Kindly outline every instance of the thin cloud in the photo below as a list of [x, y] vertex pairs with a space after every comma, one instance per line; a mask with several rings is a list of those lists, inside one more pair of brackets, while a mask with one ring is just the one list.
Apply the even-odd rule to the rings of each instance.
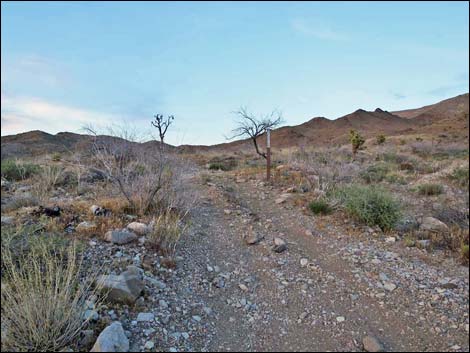
[[42, 99], [33, 97], [15, 97], [7, 96], [2, 91], [1, 102], [1, 135], [8, 135], [34, 130], [40, 130], [52, 133], [64, 131], [79, 131], [86, 125], [102, 126], [110, 125], [121, 117], [111, 114], [69, 106], [46, 101]]
[[291, 26], [294, 31], [301, 34], [318, 39], [323, 40], [332, 40], [337, 41], [346, 40], [347, 36], [335, 30], [329, 25], [316, 20], [307, 20], [302, 18], [298, 18], [291, 21]]

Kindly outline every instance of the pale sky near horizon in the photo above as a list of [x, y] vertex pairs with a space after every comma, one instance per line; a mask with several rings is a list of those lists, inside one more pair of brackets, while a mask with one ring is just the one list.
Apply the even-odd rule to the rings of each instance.
[[175, 122], [168, 132], [167, 141], [172, 144], [210, 144], [222, 142], [234, 126], [233, 111], [243, 105], [257, 114], [267, 113], [274, 109], [282, 110], [286, 125], [297, 125], [319, 115], [333, 120], [358, 109], [372, 110], [378, 107], [390, 111], [423, 106], [469, 91], [469, 6], [468, 2], [235, 2], [71, 2], [17, 2], [1, 1], [1, 136], [32, 130], [81, 132], [83, 125], [92, 124], [100, 128], [116, 122], [129, 124], [144, 136], [153, 130], [150, 123], [154, 113], [174, 114]]

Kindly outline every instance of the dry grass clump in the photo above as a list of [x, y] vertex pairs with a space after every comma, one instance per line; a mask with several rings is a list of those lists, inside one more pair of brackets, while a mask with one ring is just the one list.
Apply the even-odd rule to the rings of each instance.
[[51, 248], [49, 242], [38, 242], [31, 246], [24, 248], [18, 252], [18, 244], [24, 244], [28, 235], [19, 230], [9, 235], [6, 241], [2, 236], [2, 289], [1, 294], [2, 304], [1, 308], [2, 320], [2, 351], [60, 351], [74, 344], [76, 339], [80, 332], [88, 323], [85, 313], [88, 308], [87, 301], [94, 299], [96, 291], [92, 288], [93, 276], [82, 277], [83, 265], [77, 254], [77, 245], [74, 241], [61, 248]]
[[434, 196], [442, 194], [444, 190], [443, 186], [441, 184], [429, 183], [427, 184], [422, 184], [418, 186], [418, 191], [421, 195], [428, 196]]
[[178, 241], [186, 229], [186, 225], [184, 224], [181, 216], [177, 213], [167, 210], [154, 219], [154, 223], [152, 232], [148, 236], [147, 242], [154, 248], [160, 251], [167, 256], [172, 256], [175, 252]]
[[59, 183], [62, 177], [63, 168], [55, 165], [46, 165], [41, 168], [41, 172], [34, 178], [32, 185], [32, 194], [38, 199], [43, 202], [47, 201], [51, 193]]

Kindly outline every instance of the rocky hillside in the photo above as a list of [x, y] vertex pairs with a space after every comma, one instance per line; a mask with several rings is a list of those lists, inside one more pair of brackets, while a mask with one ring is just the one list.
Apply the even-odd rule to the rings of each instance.
[[[366, 138], [372, 138], [380, 134], [391, 136], [422, 133], [436, 135], [450, 133], [456, 137], [468, 138], [469, 94], [467, 93], [438, 103], [420, 108], [393, 112], [388, 112], [378, 108], [374, 111], [359, 110], [332, 121], [323, 117], [316, 117], [305, 123], [295, 126], [288, 126], [277, 129], [272, 133], [273, 145], [277, 148], [287, 148], [297, 146], [306, 146], [314, 144], [318, 146], [343, 144], [347, 142], [349, 131], [353, 129], [360, 131]], [[64, 132], [53, 135], [40, 131], [32, 131], [25, 133], [9, 136], [1, 136], [2, 159], [28, 156], [41, 155], [46, 153], [63, 152], [79, 150], [83, 151], [90, 147], [92, 136]], [[236, 152], [251, 149], [251, 140], [239, 140], [211, 146], [193, 145], [183, 145], [176, 147], [182, 153], [228, 152]], [[144, 143], [149, 146], [158, 142], [152, 141]]]

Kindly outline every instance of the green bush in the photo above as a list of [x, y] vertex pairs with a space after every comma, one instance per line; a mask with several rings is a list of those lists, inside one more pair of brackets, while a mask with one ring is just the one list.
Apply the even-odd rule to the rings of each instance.
[[35, 174], [36, 174], [40, 171], [40, 167], [35, 164], [23, 162], [12, 160], [6, 160], [1, 162], [1, 176], [6, 179], [10, 181], [14, 181], [23, 180], [28, 178]]
[[393, 184], [397, 184], [404, 185], [407, 183], [406, 179], [402, 176], [398, 174], [392, 173], [394, 174], [388, 174], [385, 178], [386, 181]]
[[327, 201], [323, 199], [318, 199], [320, 200], [315, 200], [309, 203], [309, 208], [315, 215], [321, 214], [325, 215], [328, 214], [332, 212], [332, 208], [331, 207]]
[[55, 162], [62, 160], [60, 159], [62, 158], [60, 153], [58, 152], [57, 152], [53, 154], [52, 157], [52, 161], [56, 161]]
[[469, 187], [469, 168], [467, 167], [464, 167], [460, 168], [456, 168], [448, 177], [458, 185], [462, 187]]
[[210, 163], [209, 168], [209, 170], [218, 170], [227, 171], [228, 169], [224, 164], [215, 162], [216, 163]]
[[376, 138], [376, 140], [377, 144], [381, 145], [381, 144], [385, 143], [386, 139], [385, 135], [381, 134], [382, 135], [378, 135]]
[[384, 231], [392, 229], [397, 223], [401, 219], [400, 204], [392, 198], [390, 194], [380, 188], [372, 186], [368, 186], [352, 185], [338, 190], [336, 194], [348, 214], [352, 217], [370, 226], [378, 226]]
[[354, 130], [350, 130], [350, 144], [351, 142], [353, 156], [355, 156], [358, 150], [363, 149], [363, 145], [365, 144], [365, 140], [363, 136], [359, 134], [360, 133]]
[[423, 184], [418, 186], [418, 191], [421, 195], [428, 196], [432, 196], [442, 194], [443, 190], [444, 190], [442, 185], [438, 184], [434, 184], [430, 183], [431, 184]]
[[375, 165], [369, 166], [366, 170], [360, 173], [360, 176], [365, 182], [370, 183], [376, 183], [382, 181], [386, 176], [389, 171], [389, 167], [385, 164], [377, 164]]

